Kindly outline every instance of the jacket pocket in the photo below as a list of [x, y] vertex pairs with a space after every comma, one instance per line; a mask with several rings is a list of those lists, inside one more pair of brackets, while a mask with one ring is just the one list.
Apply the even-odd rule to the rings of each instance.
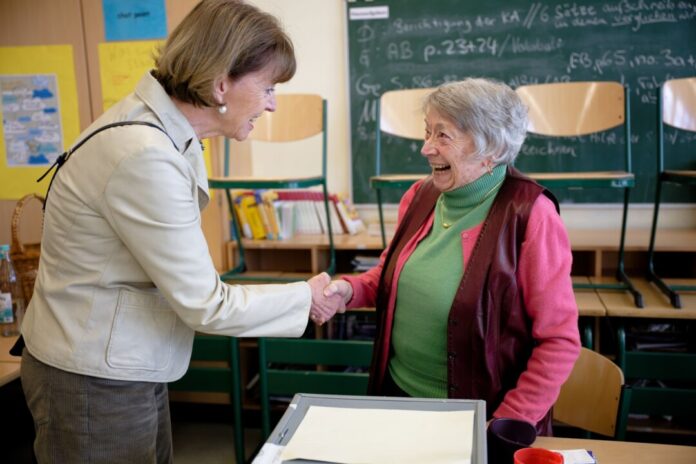
[[165, 300], [158, 294], [150, 294], [122, 289], [119, 293], [115, 317], [110, 336], [107, 352], [107, 364], [114, 368], [139, 369], [153, 371], [162, 371], [168, 369], [171, 362], [173, 349], [172, 344], [174, 340], [173, 334], [176, 324], [177, 316]]

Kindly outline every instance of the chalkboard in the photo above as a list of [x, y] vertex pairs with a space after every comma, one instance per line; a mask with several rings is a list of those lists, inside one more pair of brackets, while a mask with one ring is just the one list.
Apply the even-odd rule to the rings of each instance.
[[[373, 203], [377, 198], [369, 186], [369, 177], [375, 173], [376, 104], [384, 91], [403, 88], [429, 87], [471, 76], [496, 78], [514, 87], [534, 83], [597, 80], [619, 81], [629, 86], [631, 107], [633, 164], [637, 184], [631, 195], [631, 202], [653, 202], [655, 181], [656, 125], [657, 118], [656, 93], [660, 83], [672, 78], [696, 76], [696, 0], [630, 0], [559, 2], [535, 2], [516, 0], [463, 1], [457, 0], [388, 0], [384, 1], [347, 1], [349, 57], [353, 196], [356, 203]], [[623, 132], [618, 130], [567, 140], [528, 137], [515, 165], [523, 171], [549, 170], [622, 169]], [[383, 173], [428, 173], [428, 166], [420, 154], [420, 143], [383, 136]], [[667, 149], [676, 157], [670, 167], [678, 169], [696, 169], [694, 134], [666, 128]], [[622, 197], [615, 192], [600, 190], [555, 192], [563, 202], [619, 202]], [[694, 188], [670, 188], [663, 198], [673, 202], [695, 202]], [[387, 198], [391, 202], [398, 201], [399, 192]]]

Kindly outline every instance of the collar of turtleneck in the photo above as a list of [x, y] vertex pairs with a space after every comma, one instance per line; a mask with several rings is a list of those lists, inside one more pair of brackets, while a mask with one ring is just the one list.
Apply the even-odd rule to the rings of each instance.
[[[486, 173], [474, 181], [454, 190], [442, 193], [438, 202], [436, 214], [439, 223], [457, 224], [460, 230], [478, 224], [484, 220], [505, 177], [506, 171], [505, 164], [494, 167], [491, 174]], [[458, 224], [462, 219], [466, 219], [462, 224]]]

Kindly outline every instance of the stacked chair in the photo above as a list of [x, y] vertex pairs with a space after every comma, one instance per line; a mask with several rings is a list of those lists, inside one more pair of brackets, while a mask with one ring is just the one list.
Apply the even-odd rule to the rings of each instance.
[[624, 251], [630, 190], [635, 186], [635, 177], [632, 171], [630, 109], [627, 89], [620, 82], [570, 82], [519, 86], [516, 91], [529, 109], [529, 133], [556, 138], [577, 137], [601, 132], [618, 127], [623, 127], [624, 136], [622, 169], [611, 171], [570, 171], [526, 172], [526, 174], [551, 190], [556, 188], [591, 189], [615, 189], [623, 194], [623, 204], [616, 276], [617, 283], [606, 283], [594, 282], [575, 284], [575, 288], [608, 289], [618, 289], [630, 292], [637, 307], [643, 307], [643, 298], [624, 271]]
[[696, 285], [669, 285], [656, 274], [653, 261], [656, 235], [658, 226], [658, 218], [663, 188], [667, 185], [681, 187], [696, 186], [696, 144], [692, 144], [691, 160], [692, 170], [667, 168], [664, 131], [665, 124], [683, 131], [696, 132], [696, 77], [668, 80], [658, 89], [658, 104], [657, 173], [654, 208], [648, 255], [648, 263], [647, 278], [669, 297], [671, 304], [676, 308], [681, 308], [681, 301], [678, 291], [684, 290], [691, 291], [696, 290]]

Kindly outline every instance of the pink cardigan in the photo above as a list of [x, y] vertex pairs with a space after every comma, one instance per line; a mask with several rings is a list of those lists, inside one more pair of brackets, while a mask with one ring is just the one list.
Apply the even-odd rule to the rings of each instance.
[[[572, 258], [568, 236], [562, 221], [553, 204], [546, 196], [540, 195], [532, 208], [520, 254], [518, 273], [518, 279], [528, 315], [532, 322], [532, 336], [539, 343], [533, 350], [527, 366], [527, 370], [522, 373], [515, 388], [507, 392], [501, 404], [493, 414], [494, 417], [508, 417], [527, 421], [534, 424], [541, 420], [556, 401], [561, 386], [568, 376], [579, 354], [580, 346], [578, 327], [578, 312], [570, 277]], [[343, 277], [353, 286], [353, 295], [348, 308], [375, 306], [377, 289], [386, 253], [382, 253], [379, 265], [360, 275]], [[397, 262], [393, 283], [396, 287], [403, 266], [419, 242], [432, 229], [433, 219], [432, 215], [405, 247]], [[465, 269], [471, 255], [483, 223], [462, 232], [463, 264]], [[403, 197], [399, 207], [398, 220], [402, 219], [415, 194], [416, 188], [415, 184]], [[394, 287], [389, 305], [393, 308], [397, 292]]]

